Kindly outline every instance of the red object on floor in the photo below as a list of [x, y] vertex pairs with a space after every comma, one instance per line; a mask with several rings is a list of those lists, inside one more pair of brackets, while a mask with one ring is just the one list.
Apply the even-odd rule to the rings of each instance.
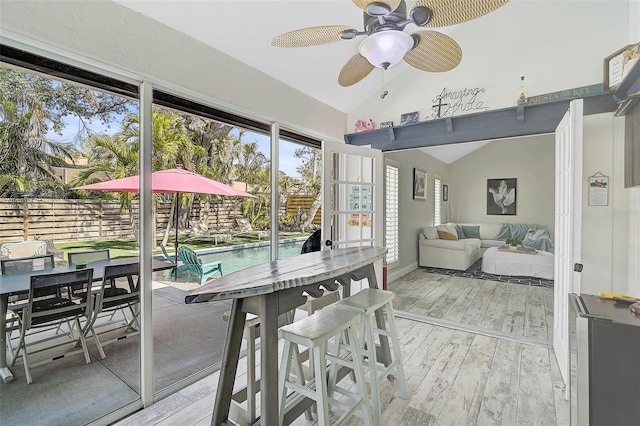
[[383, 285], [382, 289], [385, 290], [387, 290], [387, 268], [386, 261], [383, 265]]

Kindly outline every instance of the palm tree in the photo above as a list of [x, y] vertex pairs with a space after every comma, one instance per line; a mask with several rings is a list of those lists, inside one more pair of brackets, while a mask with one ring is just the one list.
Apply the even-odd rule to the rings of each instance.
[[69, 146], [48, 140], [43, 133], [43, 129], [40, 125], [44, 112], [40, 104], [33, 104], [26, 113], [20, 113], [17, 105], [7, 100], [3, 104], [5, 111], [5, 118], [0, 124], [0, 177], [2, 177], [0, 188], [0, 196], [7, 197], [18, 197], [28, 192], [33, 196], [39, 196], [50, 193], [60, 182], [53, 172], [53, 167], [66, 165], [65, 159], [72, 159]]
[[[88, 152], [89, 167], [82, 170], [78, 177], [78, 183], [85, 184], [99, 181], [115, 179], [139, 174], [139, 152], [140, 136], [139, 115], [130, 113], [122, 122], [122, 130], [112, 137], [105, 135], [90, 136], [85, 143], [85, 151]], [[182, 118], [176, 114], [164, 110], [154, 109], [152, 114], [153, 122], [152, 134], [153, 158], [153, 170], [161, 170], [183, 165], [186, 170], [191, 166], [191, 158], [195, 152], [201, 151], [200, 147], [195, 146], [188, 137]], [[128, 210], [136, 239], [138, 234], [134, 223], [131, 205], [133, 193], [117, 193], [122, 209]], [[176, 202], [174, 197], [171, 214], [163, 242], [167, 243]], [[163, 197], [158, 193], [156, 198]]]

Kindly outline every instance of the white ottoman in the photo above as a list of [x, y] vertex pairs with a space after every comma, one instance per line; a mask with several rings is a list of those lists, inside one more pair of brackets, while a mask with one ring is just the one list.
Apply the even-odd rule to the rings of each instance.
[[528, 276], [553, 280], [554, 278], [554, 254], [543, 251], [537, 251], [536, 255], [504, 251], [499, 251], [497, 247], [489, 247], [483, 255], [482, 266], [483, 272], [499, 275], [524, 276]]

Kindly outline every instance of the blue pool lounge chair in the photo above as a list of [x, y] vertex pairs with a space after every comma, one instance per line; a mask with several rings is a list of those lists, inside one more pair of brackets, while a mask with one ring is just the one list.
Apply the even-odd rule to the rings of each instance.
[[193, 250], [185, 246], [183, 246], [178, 248], [178, 259], [182, 261], [184, 266], [189, 273], [186, 282], [190, 282], [192, 276], [200, 276], [200, 285], [204, 285], [208, 279], [218, 272], [219, 272], [222, 277], [222, 265], [220, 261], [203, 264], [202, 261]]
[[171, 277], [175, 280], [179, 274], [183, 273], [183, 272], [187, 271], [187, 267], [181, 262], [177, 259], [175, 255], [168, 255], [166, 248], [163, 244], [160, 244], [161, 249], [165, 260], [177, 264], [177, 267], [171, 269]]

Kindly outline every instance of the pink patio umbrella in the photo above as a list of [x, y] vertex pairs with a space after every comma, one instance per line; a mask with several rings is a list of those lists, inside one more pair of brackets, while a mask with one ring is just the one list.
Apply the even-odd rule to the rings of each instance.
[[[181, 169], [169, 169], [152, 173], [152, 192], [157, 193], [177, 193], [177, 207], [175, 210], [175, 225], [176, 229], [175, 242], [175, 252], [177, 256], [178, 240], [177, 224], [178, 220], [178, 209], [180, 205], [180, 193], [185, 192], [191, 193], [247, 197], [255, 198], [255, 196], [222, 183], [192, 172]], [[72, 189], [93, 190], [123, 192], [131, 192], [135, 193], [139, 192], [139, 176], [132, 176], [78, 187]]]

